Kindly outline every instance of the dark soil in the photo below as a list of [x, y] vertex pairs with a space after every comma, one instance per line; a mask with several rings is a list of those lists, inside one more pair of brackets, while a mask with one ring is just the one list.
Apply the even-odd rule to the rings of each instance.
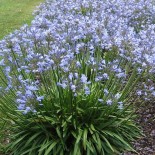
[[[139, 155], [155, 155], [155, 100], [154, 102], [150, 102], [143, 104], [145, 105], [139, 106], [137, 113], [138, 117], [137, 121], [138, 123], [142, 128], [144, 135], [143, 137], [135, 142], [134, 145], [135, 150], [137, 151]], [[136, 155], [133, 153], [124, 153], [124, 155]]]

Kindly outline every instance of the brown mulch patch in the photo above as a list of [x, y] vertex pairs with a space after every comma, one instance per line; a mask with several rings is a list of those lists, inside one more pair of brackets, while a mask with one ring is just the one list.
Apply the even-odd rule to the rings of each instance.
[[[138, 117], [137, 121], [138, 123], [142, 128], [144, 135], [145, 136], [135, 142], [134, 145], [135, 150], [137, 151], [139, 155], [155, 155], [155, 101], [153, 102], [148, 102], [141, 106], [139, 106], [137, 113]], [[136, 155], [133, 153], [124, 153], [124, 155]]]

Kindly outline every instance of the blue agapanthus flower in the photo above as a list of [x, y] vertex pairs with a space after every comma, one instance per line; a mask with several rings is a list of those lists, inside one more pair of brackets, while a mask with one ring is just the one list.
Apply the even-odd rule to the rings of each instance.
[[[99, 88], [99, 83], [104, 84], [111, 79], [111, 74], [123, 84], [127, 82], [126, 70], [120, 65], [120, 60], [124, 59], [134, 65], [138, 64], [137, 70], [140, 74], [144, 69], [149, 68], [150, 72], [154, 72], [155, 52], [155, 5], [153, 0], [132, 0], [128, 1], [124, 0], [113, 0], [109, 1], [99, 0], [51, 0], [53, 1], [47, 0], [45, 3], [41, 4], [39, 8], [35, 13], [35, 17], [30, 26], [25, 25], [18, 31], [16, 31], [8, 36], [0, 42], [0, 55], [2, 58], [0, 61], [0, 66], [5, 77], [2, 81], [6, 81], [1, 87], [7, 90], [12, 90], [16, 92], [16, 97], [17, 105], [19, 110], [26, 110], [26, 112], [35, 110], [35, 104], [46, 99], [46, 97], [56, 91], [60, 91], [59, 88], [70, 91], [76, 96], [84, 94], [88, 97], [94, 90], [94, 86]], [[103, 102], [103, 97], [108, 95], [112, 98], [107, 99], [106, 104], [110, 105], [114, 102], [116, 94], [110, 94], [109, 88], [103, 88], [102, 92], [104, 95], [99, 95], [96, 101]], [[122, 102], [119, 100], [119, 107], [122, 107]], [[120, 56], [116, 57], [110, 57], [115, 54]], [[140, 91], [137, 91], [138, 95], [141, 95]]]

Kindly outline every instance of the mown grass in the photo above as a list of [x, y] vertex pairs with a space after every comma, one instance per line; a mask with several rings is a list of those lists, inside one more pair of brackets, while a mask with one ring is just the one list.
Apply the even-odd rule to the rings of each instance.
[[24, 24], [30, 24], [30, 23], [33, 18], [32, 13], [36, 6], [40, 4], [42, 2], [44, 2], [44, 0], [0, 0], [0, 39], [1, 39], [6, 35], [13, 31], [14, 30], [19, 28]]

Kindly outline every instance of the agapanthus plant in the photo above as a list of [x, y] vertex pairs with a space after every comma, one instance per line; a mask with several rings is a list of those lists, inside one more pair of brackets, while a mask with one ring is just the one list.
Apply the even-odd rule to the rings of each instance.
[[[62, 0], [58, 1], [48, 1], [40, 6], [39, 9], [35, 14], [35, 18], [32, 22], [31, 26], [23, 26], [20, 30], [15, 32], [0, 42], [0, 52], [1, 58], [0, 62], [1, 74], [1, 109], [12, 121], [10, 130], [11, 136], [8, 151], [15, 155], [27, 154], [52, 155], [50, 154], [78, 155], [91, 154], [95, 155], [104, 154], [108, 155], [117, 154], [127, 150], [135, 151], [130, 145], [132, 141], [140, 135], [140, 131], [134, 123], [134, 109], [132, 109], [130, 102], [136, 99], [134, 93], [140, 93], [138, 82], [142, 80], [142, 75], [145, 75], [147, 70], [153, 71], [153, 52], [154, 48], [153, 39], [146, 37], [148, 32], [153, 33], [154, 21], [153, 15], [154, 11], [153, 2], [150, 0], [149, 3], [143, 0], [139, 1], [133, 0], [129, 2], [123, 0], [119, 1], [115, 0], [109, 2], [101, 0], [86, 0]], [[148, 41], [150, 46], [145, 46]]]

